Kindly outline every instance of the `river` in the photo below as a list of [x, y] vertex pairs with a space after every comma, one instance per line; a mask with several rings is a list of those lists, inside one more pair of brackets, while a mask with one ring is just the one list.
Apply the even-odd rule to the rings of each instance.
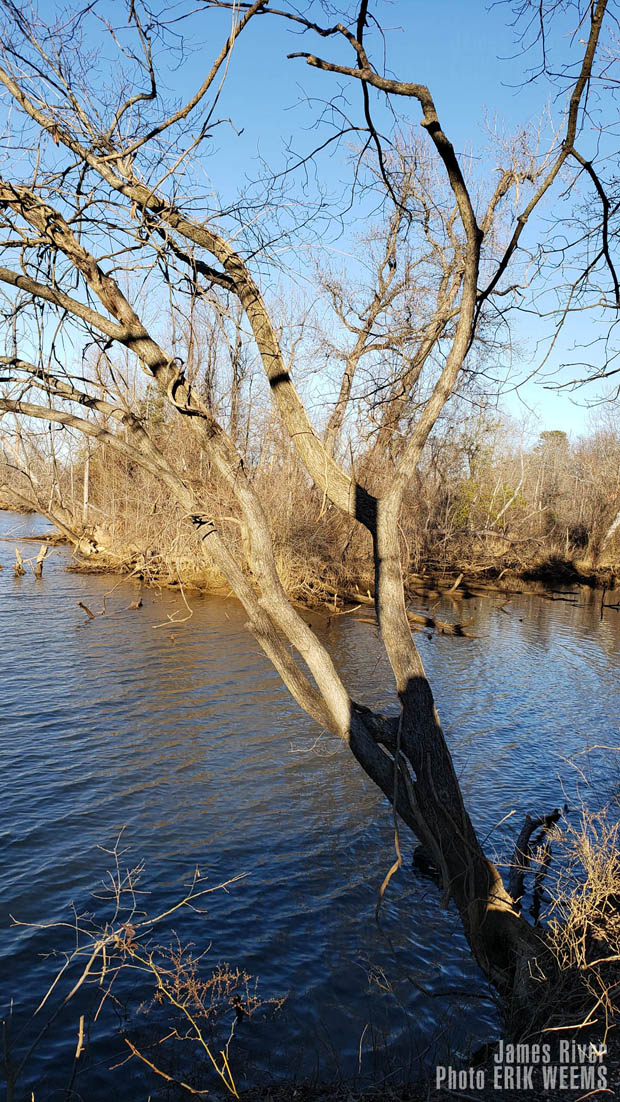
[[[438, 908], [439, 889], [411, 865], [412, 839], [403, 836], [404, 867], [392, 880], [377, 924], [375, 914], [378, 889], [394, 857], [391, 810], [343, 747], [299, 712], [244, 625], [244, 613], [234, 601], [188, 594], [144, 589], [135, 580], [69, 573], [70, 551], [57, 548], [45, 563], [43, 580], [13, 577], [15, 546], [31, 557], [39, 545], [0, 539], [0, 620], [4, 670], [0, 756], [2, 871], [0, 967], [3, 1014], [14, 1000], [11, 1049], [17, 1061], [68, 989], [61, 983], [34, 1020], [31, 1016], [72, 945], [71, 914], [106, 910], [96, 891], [114, 862], [110, 852], [121, 834], [122, 868], [143, 864], [141, 905], [153, 916], [179, 902], [196, 868], [208, 887], [239, 876], [228, 888], [203, 897], [198, 911], [174, 912], [152, 937], [193, 943], [207, 971], [226, 961], [256, 979], [265, 1008], [238, 1025], [229, 1056], [238, 1085], [298, 1078], [396, 1081], [448, 1053], [464, 1052], [499, 1032], [496, 1010], [483, 979], [470, 958], [455, 913]], [[620, 611], [600, 609], [601, 594], [582, 589], [574, 603], [521, 594], [504, 607], [487, 597], [464, 602], [459, 615], [473, 618], [474, 639], [416, 635], [472, 815], [489, 854], [504, 860], [527, 811], [545, 812], [580, 798], [597, 808], [620, 790], [618, 694]], [[129, 1055], [118, 1032], [124, 1003], [149, 998], [138, 973], [115, 1009], [110, 996], [93, 1026], [73, 1088], [90, 1102], [165, 1097], [165, 1083], [136, 1057], [109, 1071]], [[392, 681], [373, 626], [342, 616], [308, 616], [328, 645], [352, 693], [370, 706], [393, 707]], [[25, 1068], [18, 1098], [52, 1099], [70, 1080], [80, 1015], [92, 1007], [84, 989], [53, 1023]], [[0, 512], [0, 536], [44, 534], [48, 526], [39, 518]], [[437, 615], [455, 618], [448, 600], [437, 605]], [[91, 621], [76, 602], [98, 611]], [[218, 1095], [212, 1075], [204, 1085]], [[142, 595], [141, 609], [127, 608]], [[284, 998], [279, 1010], [267, 1000]]]

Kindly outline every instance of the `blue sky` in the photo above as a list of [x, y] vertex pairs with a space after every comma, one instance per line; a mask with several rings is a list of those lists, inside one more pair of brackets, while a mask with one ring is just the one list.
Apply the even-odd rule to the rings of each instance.
[[[399, 78], [429, 84], [444, 129], [459, 152], [481, 160], [488, 139], [486, 119], [509, 132], [539, 116], [546, 107], [557, 116], [556, 90], [543, 83], [524, 84], [524, 75], [538, 55], [523, 56], [508, 21], [512, 17], [508, 4], [497, 4], [490, 8], [476, 0], [381, 0], [370, 7], [380, 15], [386, 34], [387, 67]], [[287, 53], [303, 49], [350, 63], [349, 54], [334, 40], [321, 40], [309, 34], [300, 35], [276, 18], [265, 16], [255, 20], [240, 39], [231, 62], [227, 85], [219, 107], [219, 115], [229, 117], [243, 133], [239, 136], [228, 126], [216, 129], [214, 143], [220, 153], [205, 166], [216, 187], [224, 196], [246, 176], [253, 177], [259, 152], [275, 168], [283, 164], [283, 146], [290, 140], [301, 153], [309, 148], [314, 136], [306, 127], [318, 108], [314, 102], [310, 110], [303, 102], [306, 96], [325, 99], [343, 89], [358, 116], [356, 90], [346, 78], [314, 72], [301, 60], [285, 60]], [[591, 386], [574, 393], [546, 389], [540, 380], [530, 382], [504, 398], [503, 407], [517, 417], [539, 418], [540, 429], [561, 428], [575, 435], [586, 430], [589, 414], [585, 407], [599, 393]], [[520, 352], [516, 365], [522, 377], [528, 375], [536, 362], [536, 343], [544, 331], [531, 317], [516, 326]], [[322, 157], [319, 172], [323, 184], [336, 190], [348, 173], [341, 156]], [[559, 341], [545, 368], [552, 374], [561, 362], [571, 359], [571, 337]], [[556, 35], [563, 58], [569, 54], [569, 21]], [[191, 68], [199, 75], [204, 52], [200, 48], [194, 55]], [[420, 119], [416, 102], [404, 104], [414, 124]], [[219, 17], [222, 34], [231, 16], [222, 13]]]
[[[489, 126], [509, 132], [538, 118], [546, 108], [557, 115], [554, 89], [546, 84], [524, 82], [528, 67], [536, 62], [536, 54], [524, 58], [510, 26], [510, 5], [501, 2], [489, 7], [481, 0], [371, 0], [371, 10], [379, 15], [384, 30], [387, 71], [402, 79], [429, 84], [444, 129], [462, 158], [482, 174], [494, 170], [486, 159]], [[300, 33], [291, 24], [270, 15], [254, 19], [235, 46], [215, 117], [226, 121], [215, 127], [200, 164], [196, 193], [204, 193], [207, 180], [225, 203], [233, 203], [240, 189], [257, 177], [261, 156], [275, 172], [286, 164], [286, 147], [304, 155], [327, 135], [325, 130], [311, 130], [323, 103], [332, 98], [360, 122], [360, 86], [348, 78], [317, 72], [300, 59], [287, 61], [286, 54], [306, 49], [351, 64], [350, 52], [344, 41]], [[575, 435], [585, 431], [589, 417], [583, 406], [597, 396], [592, 386], [573, 394], [545, 389], [541, 382], [532, 381], [503, 397], [503, 408], [519, 419], [526, 417], [532, 424], [531, 431], [560, 428]], [[230, 30], [231, 12], [206, 12], [199, 7], [193, 13], [183, 66], [169, 67], [164, 80], [172, 97], [185, 102], [199, 85]], [[298, 236], [294, 252], [284, 256], [302, 286], [307, 258], [341, 256], [343, 265], [354, 274], [362, 259], [353, 234], [364, 229], [360, 213], [340, 235], [326, 222], [310, 229], [306, 242]], [[513, 364], [517, 377], [526, 378], [536, 365], [537, 346], [544, 329], [530, 315], [514, 326], [518, 350]], [[333, 148], [316, 160], [316, 174], [319, 184], [338, 197], [352, 173], [343, 148]], [[569, 334], [556, 345], [545, 368], [552, 375], [563, 360], [572, 359]], [[416, 100], [399, 101], [398, 106], [416, 128], [421, 114]], [[381, 68], [381, 41], [371, 27], [366, 40], [372, 57]], [[375, 122], [388, 127], [384, 99], [372, 92]], [[569, 21], [556, 34], [563, 61], [570, 52]], [[268, 294], [282, 277], [264, 270], [260, 280]], [[102, 79], [110, 81], [106, 44], [100, 59]], [[114, 0], [106, 0], [102, 10], [111, 14], [123, 8]], [[291, 194], [295, 202], [306, 200], [298, 183]], [[52, 0], [41, 0], [41, 15], [53, 7]], [[319, 4], [315, 1], [315, 18], [325, 20]], [[203, 109], [192, 118], [192, 134]], [[290, 5], [290, 0], [272, 0], [273, 5]], [[313, 185], [308, 189], [309, 203], [314, 197]], [[259, 205], [254, 217], [264, 217]], [[536, 224], [529, 231], [536, 237]]]

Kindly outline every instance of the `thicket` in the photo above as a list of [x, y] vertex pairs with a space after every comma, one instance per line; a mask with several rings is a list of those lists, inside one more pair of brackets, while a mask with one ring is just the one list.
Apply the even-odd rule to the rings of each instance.
[[[614, 406], [602, 407], [590, 421], [589, 432], [573, 440], [562, 430], [533, 433], [483, 404], [473, 411], [457, 398], [432, 435], [415, 481], [406, 496], [400, 525], [402, 559], [412, 573], [468, 572], [497, 576], [509, 570], [521, 575], [573, 563], [582, 569], [617, 568], [620, 559], [620, 423]], [[216, 591], [226, 585], [216, 569], [206, 569], [189, 519], [157, 478], [104, 444], [94, 444], [52, 430], [5, 443], [0, 481], [4, 501], [46, 512], [93, 566], [97, 561], [121, 569], [142, 568], [147, 579], [193, 585]], [[290, 597], [309, 602], [333, 599], [334, 592], [372, 585], [371, 542], [353, 521], [334, 509], [311, 483], [277, 417], [252, 392], [253, 375], [250, 371], [231, 399], [230, 375], [216, 347], [210, 363], [196, 372], [194, 387], [220, 414], [226, 408], [231, 429], [244, 452], [244, 462], [270, 520], [281, 578]], [[140, 399], [139, 412], [145, 426], [165, 455], [179, 464], [195, 495], [211, 507], [218, 501], [217, 519], [234, 544], [243, 540], [237, 503], [193, 439], [150, 386]], [[373, 439], [370, 433], [368, 445], [357, 454], [356, 464], [363, 469], [366, 454], [372, 454]], [[391, 461], [388, 457], [375, 477], [389, 482]]]

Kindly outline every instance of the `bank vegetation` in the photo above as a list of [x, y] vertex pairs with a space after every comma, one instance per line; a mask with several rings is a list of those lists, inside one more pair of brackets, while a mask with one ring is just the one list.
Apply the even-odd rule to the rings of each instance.
[[[405, 496], [399, 526], [402, 558], [409, 593], [492, 584], [558, 585], [582, 582], [613, 588], [620, 566], [620, 428], [614, 406], [606, 405], [589, 416], [590, 432], [572, 440], [562, 429], [533, 434], [483, 403], [457, 402], [432, 435], [414, 481]], [[137, 573], [149, 583], [193, 587], [209, 592], [229, 592], [229, 586], [215, 566], [207, 568], [190, 519], [153, 474], [104, 443], [91, 444], [66, 434], [5, 428], [0, 476], [0, 506], [43, 513], [75, 549], [74, 569]], [[329, 504], [310, 481], [280, 423], [251, 391], [259, 390], [253, 370], [247, 372], [232, 404], [229, 346], [195, 340], [213, 362], [197, 364], [192, 386], [218, 413], [228, 409], [229, 431], [237, 436], [246, 469], [263, 503], [273, 534], [279, 572], [288, 596], [302, 604], [331, 606], [374, 590], [371, 549], [363, 531]], [[234, 497], [162, 400], [148, 385], [139, 397], [138, 416], [165, 456], [179, 463], [198, 501], [217, 503], [217, 517], [234, 545], [242, 540], [241, 516]], [[374, 476], [389, 483], [393, 463], [389, 455]], [[101, 419], [93, 423], [122, 436], [124, 430]], [[363, 470], [367, 456], [362, 447], [356, 461]], [[372, 440], [372, 425], [364, 425], [365, 434]]]

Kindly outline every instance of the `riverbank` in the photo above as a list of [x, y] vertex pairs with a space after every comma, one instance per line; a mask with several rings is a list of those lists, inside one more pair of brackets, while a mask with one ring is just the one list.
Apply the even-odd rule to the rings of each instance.
[[36, 515], [36, 510], [32, 507], [30, 507], [17, 499], [17, 497], [4, 495], [0, 494], [0, 512], [12, 512], [20, 514], [31, 514]]
[[[517, 593], [555, 594], [559, 600], [567, 586], [614, 590], [620, 578], [620, 563], [609, 550], [603, 561], [584, 549], [580, 553], [552, 539], [531, 541], [517, 551], [504, 537], [493, 533], [495, 540], [476, 540], [472, 538], [443, 547], [441, 554], [431, 545], [423, 555], [410, 556], [404, 584], [409, 598], [435, 599], [446, 594], [455, 600], [487, 595], [507, 598]], [[159, 587], [182, 588], [216, 596], [229, 595], [229, 586], [215, 566], [210, 566], [196, 547], [193, 531], [177, 525], [174, 537], [132, 542], [100, 527], [84, 526], [57, 512], [43, 514], [60, 532], [53, 542], [65, 542], [75, 550], [70, 569], [78, 573], [126, 575]], [[372, 550], [366, 534], [355, 524], [349, 531], [341, 531], [302, 554], [291, 531], [275, 540], [275, 554], [280, 578], [290, 599], [302, 606], [342, 611], [373, 593]], [[239, 526], [234, 524], [225, 534], [233, 551], [240, 538]], [[29, 510], [27, 502], [10, 499], [10, 511], [26, 514]], [[410, 540], [404, 539], [401, 553], [406, 561]], [[0, 498], [0, 510], [9, 504]]]
[[[481, 596], [511, 596], [521, 593], [537, 594], [551, 600], [566, 596], [566, 587], [585, 587], [601, 590], [615, 590], [620, 578], [620, 568], [610, 565], [593, 567], [586, 562], [552, 554], [535, 562], [518, 568], [475, 566], [463, 569], [455, 565], [408, 573], [405, 579], [407, 596], [434, 599], [447, 595], [455, 601]], [[187, 556], [173, 562], [153, 552], [148, 555], [130, 548], [123, 552], [113, 554], [107, 551], [95, 551], [86, 557], [78, 553], [69, 568], [73, 572], [87, 574], [111, 574], [132, 576], [147, 583], [170, 588], [182, 587], [205, 594], [225, 595], [230, 592], [228, 585], [218, 572]], [[322, 576], [306, 579], [301, 596], [292, 585], [289, 596], [310, 608], [323, 607], [329, 610], [341, 609], [361, 602], [366, 604], [373, 591], [369, 578], [354, 574], [347, 580], [330, 580], [330, 565], [326, 563]]]

